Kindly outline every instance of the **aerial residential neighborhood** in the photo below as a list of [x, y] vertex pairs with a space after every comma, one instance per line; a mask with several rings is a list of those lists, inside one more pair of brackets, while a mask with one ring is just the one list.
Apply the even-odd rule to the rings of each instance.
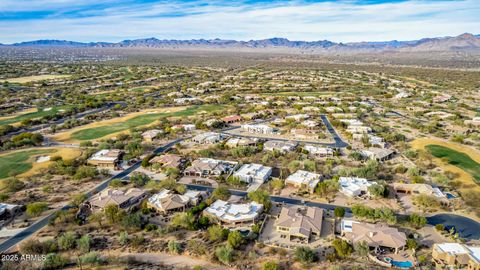
[[213, 1], [49, 1], [28, 0], [22, 1], [0, 1], [0, 220], [0, 270], [102, 269], [265, 270], [453, 269], [480, 270], [480, 35], [479, 5], [475, 0], [429, 1]]

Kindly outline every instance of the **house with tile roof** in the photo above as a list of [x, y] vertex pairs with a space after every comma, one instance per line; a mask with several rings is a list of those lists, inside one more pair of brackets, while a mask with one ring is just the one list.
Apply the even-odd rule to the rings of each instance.
[[341, 223], [341, 233], [342, 237], [354, 245], [358, 243], [366, 243], [369, 247], [374, 248], [376, 252], [381, 248], [386, 248], [393, 249], [396, 253], [405, 247], [407, 238], [405, 233], [398, 231], [398, 229], [384, 225], [359, 222], [347, 219], [343, 219]]
[[132, 188], [125, 190], [126, 191], [117, 189], [108, 188], [93, 196], [88, 200], [88, 204], [94, 209], [103, 209], [109, 205], [117, 205], [119, 208], [126, 209], [136, 205], [140, 202], [147, 197], [147, 193], [143, 190], [136, 188]]
[[322, 209], [314, 207], [306, 207], [291, 206], [282, 208], [279, 215], [275, 223], [275, 230], [290, 241], [294, 242], [307, 243], [314, 237], [320, 237], [322, 228], [323, 214], [324, 214]]
[[437, 243], [433, 245], [432, 252], [432, 256], [434, 264], [435, 262], [436, 269], [457, 269], [480, 270], [480, 246], [471, 246], [463, 244], [457, 243]]

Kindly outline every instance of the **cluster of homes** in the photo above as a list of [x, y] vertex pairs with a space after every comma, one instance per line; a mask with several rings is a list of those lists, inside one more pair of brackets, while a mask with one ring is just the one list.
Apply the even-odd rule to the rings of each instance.
[[[197, 205], [210, 195], [204, 191], [187, 190], [183, 195], [166, 189], [150, 196], [147, 192], [137, 188], [132, 188], [125, 190], [118, 190], [109, 188], [93, 196], [87, 203], [94, 211], [100, 211], [109, 205], [113, 204], [123, 209], [129, 209], [138, 205], [141, 201], [146, 200], [148, 207], [164, 215], [185, 211], [189, 208]], [[336, 221], [327, 215], [323, 209], [309, 206], [283, 205], [275, 218], [273, 230], [275, 234], [279, 235], [280, 243], [267, 240], [265, 244], [288, 247], [309, 244], [323, 237], [326, 220]], [[340, 220], [340, 231], [333, 231], [336, 235], [354, 245], [359, 243], [367, 244], [371, 251], [369, 256], [385, 265], [390, 263], [379, 259], [390, 253], [395, 254], [406, 249], [407, 241], [407, 235], [396, 228], [384, 225], [367, 223], [345, 218]], [[247, 229], [263, 218], [264, 205], [254, 202], [233, 202], [221, 200], [217, 200], [203, 210], [202, 215], [207, 216], [210, 220], [230, 229]], [[432, 253], [433, 259], [438, 269], [444, 269], [448, 267], [461, 267], [474, 270], [480, 269], [480, 247], [473, 247], [457, 243], [434, 244]], [[309, 183], [314, 183], [319, 180], [317, 175], [299, 171], [288, 180], [295, 185], [302, 182], [296, 178], [308, 179]]]
[[392, 150], [386, 148], [386, 143], [383, 138], [373, 135], [371, 127], [365, 126], [363, 122], [357, 119], [340, 119], [340, 123], [341, 122], [347, 125], [346, 131], [352, 135], [353, 140], [360, 141], [366, 137], [371, 146], [376, 146], [374, 147], [369, 147], [365, 149], [360, 150], [360, 154], [366, 158], [373, 159], [379, 161], [384, 161], [392, 158], [395, 152]]
[[[308, 114], [296, 114], [294, 115], [290, 115], [283, 118], [277, 118], [271, 122], [276, 125], [282, 125], [290, 120], [294, 121], [298, 123], [295, 128], [290, 128], [289, 133], [297, 139], [317, 139], [319, 134], [322, 132], [320, 123], [316, 120], [310, 119], [312, 117]], [[264, 123], [247, 123], [240, 126], [242, 132], [253, 134], [272, 135], [277, 135], [281, 134], [280, 130], [276, 127], [273, 127], [268, 124]]]
[[[148, 207], [164, 215], [168, 215], [177, 212], [183, 212], [189, 208], [197, 205], [206, 199], [209, 195], [207, 191], [186, 190], [186, 193], [181, 194], [165, 189], [157, 193], [150, 195], [144, 190], [136, 188], [131, 188], [124, 190], [108, 188], [90, 198], [85, 204], [93, 211], [102, 211], [109, 205], [115, 205], [122, 209], [129, 210], [137, 206], [145, 199]], [[212, 220], [229, 227], [234, 227], [240, 224], [249, 225], [254, 224], [260, 217], [263, 211], [263, 205], [254, 202], [240, 203], [234, 203], [221, 200], [217, 200], [205, 209], [202, 213], [207, 216]]]

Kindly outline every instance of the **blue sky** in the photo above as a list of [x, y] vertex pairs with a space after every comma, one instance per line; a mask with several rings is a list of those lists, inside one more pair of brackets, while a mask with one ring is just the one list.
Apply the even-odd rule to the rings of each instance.
[[311, 0], [299, 1], [272, 1], [258, 0], [231, 1], [225, 0], [207, 1], [105, 0], [0, 0], [0, 43], [9, 43], [39, 39], [62, 39], [78, 41], [117, 41], [128, 39], [155, 37], [162, 39], [210, 39], [215, 38], [245, 40], [275, 37], [283, 37], [293, 40], [321, 40], [326, 39], [338, 42], [400, 40], [411, 40], [425, 37], [452, 36], [467, 32], [479, 34], [480, 24], [480, 0], [363, 0], [315, 1]]

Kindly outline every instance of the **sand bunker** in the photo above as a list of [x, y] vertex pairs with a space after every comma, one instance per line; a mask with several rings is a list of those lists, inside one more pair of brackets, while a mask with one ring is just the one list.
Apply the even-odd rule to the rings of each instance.
[[40, 163], [50, 161], [50, 156], [40, 156], [38, 157], [37, 157], [35, 161], [36, 163]]

